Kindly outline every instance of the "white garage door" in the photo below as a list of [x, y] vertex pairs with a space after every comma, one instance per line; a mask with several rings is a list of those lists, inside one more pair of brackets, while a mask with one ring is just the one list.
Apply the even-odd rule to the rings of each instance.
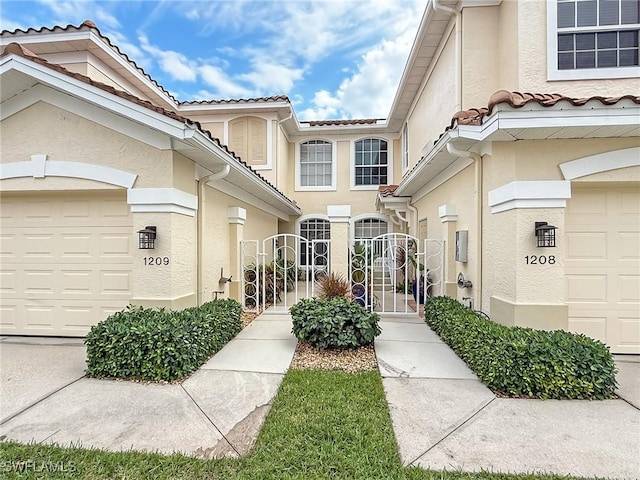
[[77, 194], [10, 194], [0, 196], [0, 237], [1, 241], [0, 296], [0, 333], [5, 334], [63, 336], [84, 336], [91, 326], [126, 306], [131, 298], [132, 238], [132, 219], [124, 192], [96, 192]]
[[565, 264], [566, 280], [566, 296], [569, 308], [569, 328], [573, 331], [585, 334], [606, 342], [614, 353], [640, 353], [640, 192], [638, 188], [611, 187], [607, 188], [574, 188], [566, 210], [567, 259]]

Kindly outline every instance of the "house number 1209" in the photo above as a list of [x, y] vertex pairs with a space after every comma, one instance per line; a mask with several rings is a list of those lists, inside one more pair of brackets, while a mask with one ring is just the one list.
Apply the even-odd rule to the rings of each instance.
[[171, 262], [170, 261], [169, 257], [166, 256], [162, 257], [156, 256], [158, 257], [148, 256], [150, 257], [144, 257], [144, 263], [146, 266], [161, 265], [167, 265]]
[[556, 259], [554, 255], [544, 256], [546, 255], [532, 255], [530, 256], [526, 256], [525, 259], [527, 265], [539, 264], [543, 265], [548, 264], [552, 265], [556, 263]]

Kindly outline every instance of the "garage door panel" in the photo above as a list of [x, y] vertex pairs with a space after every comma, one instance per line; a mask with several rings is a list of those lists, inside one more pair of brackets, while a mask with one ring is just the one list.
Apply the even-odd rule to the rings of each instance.
[[606, 260], [607, 256], [607, 235], [603, 232], [578, 232], [572, 231], [571, 233], [567, 233], [566, 236], [568, 249], [567, 260]]
[[132, 255], [135, 245], [133, 237], [132, 218], [124, 191], [101, 194], [79, 192], [74, 194], [3, 195], [0, 207], [1, 226], [0, 307], [2, 314], [0, 329], [3, 334], [81, 336], [86, 334], [90, 327], [128, 304], [132, 295]]
[[[619, 233], [619, 242], [620, 247], [618, 251], [618, 258], [623, 259], [629, 259], [636, 260], [640, 259], [640, 232], [632, 232], [626, 231]], [[639, 215], [636, 220], [638, 222], [640, 218]]]
[[566, 298], [569, 309], [569, 330], [583, 333], [606, 342], [614, 353], [640, 353], [640, 194], [637, 188], [595, 188], [586, 189], [576, 188], [567, 204], [565, 227], [567, 254], [565, 269]]
[[568, 303], [577, 302], [602, 303], [606, 303], [607, 299], [607, 275], [595, 275], [584, 273], [586, 274], [575, 274], [566, 276], [566, 280], [567, 290], [566, 299]]
[[100, 271], [100, 293], [103, 295], [108, 295], [112, 296], [119, 295], [123, 295], [128, 296], [131, 289], [131, 276], [130, 272], [114, 271]]
[[619, 295], [619, 302], [630, 303], [637, 304], [640, 312], [640, 275], [618, 275]]
[[569, 330], [576, 333], [580, 333], [604, 342], [606, 338], [608, 320], [606, 316], [593, 316], [587, 311], [575, 311], [569, 320]]

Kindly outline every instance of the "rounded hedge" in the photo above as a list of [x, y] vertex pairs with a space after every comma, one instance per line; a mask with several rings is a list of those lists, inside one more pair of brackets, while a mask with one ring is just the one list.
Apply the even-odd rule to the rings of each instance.
[[293, 321], [293, 333], [299, 340], [310, 344], [318, 349], [337, 348], [352, 348], [371, 344], [376, 336], [381, 333], [379, 325], [379, 316], [374, 313], [370, 313], [360, 305], [345, 297], [334, 297], [325, 299], [304, 299], [294, 305], [290, 309]]

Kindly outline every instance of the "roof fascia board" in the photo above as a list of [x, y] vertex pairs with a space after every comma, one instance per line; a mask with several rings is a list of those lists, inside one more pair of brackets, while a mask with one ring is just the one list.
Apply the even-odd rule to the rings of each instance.
[[57, 43], [67, 41], [88, 40], [125, 69], [131, 73], [148, 88], [152, 90], [172, 108], [176, 108], [176, 103], [143, 74], [112, 47], [104, 42], [101, 36], [96, 33], [92, 30], [84, 30], [73, 32], [59, 32], [32, 34], [14, 35], [0, 38], [0, 46], [5, 46], [11, 43], [16, 42], [27, 45], [31, 43]]
[[239, 110], [271, 110], [285, 108], [291, 108], [291, 106], [288, 102], [282, 101], [277, 102], [251, 103], [233, 103], [211, 104], [178, 104], [177, 111], [182, 112], [197, 112], [213, 110], [216, 111], [223, 111], [228, 110], [232, 111]]
[[[257, 175], [241, 164], [221, 147], [215, 143], [211, 141], [209, 137], [199, 130], [189, 127], [185, 129], [184, 140], [192, 146], [198, 149], [207, 151], [222, 159], [225, 163], [229, 164], [232, 169], [248, 180], [259, 189], [264, 191], [272, 195], [278, 204], [281, 205], [283, 211], [289, 214], [298, 214], [302, 211], [286, 197], [267, 184]], [[206, 169], [208, 167], [203, 165]]]
[[38, 64], [28, 59], [13, 54], [5, 57], [0, 64], [0, 75], [11, 69], [18, 71], [54, 88], [65, 92], [105, 108], [111, 111], [159, 130], [171, 136], [182, 138], [183, 123], [142, 106], [70, 76], [46, 67], [42, 67]]
[[[285, 221], [290, 221], [290, 214], [282, 209], [276, 208], [268, 203], [258, 198], [239, 187], [234, 185], [223, 179], [207, 184], [208, 186], [225, 194], [233, 197], [239, 200]], [[294, 212], [295, 216], [300, 213]]]
[[458, 136], [456, 130], [450, 130], [442, 135], [436, 143], [430, 150], [409, 173], [400, 183], [394, 194], [396, 196], [405, 196], [410, 195], [408, 192], [413, 183], [419, 178], [428, 164], [437, 154], [445, 149], [446, 144]]
[[59, 108], [64, 109], [88, 119], [105, 127], [128, 136], [160, 150], [170, 149], [171, 144], [166, 134], [157, 131], [125, 118], [121, 115], [110, 113], [105, 114], [105, 110], [94, 104], [86, 102], [79, 98], [61, 92], [43, 84], [38, 84], [27, 91], [4, 102], [0, 114], [2, 120], [38, 102], [43, 101]]

